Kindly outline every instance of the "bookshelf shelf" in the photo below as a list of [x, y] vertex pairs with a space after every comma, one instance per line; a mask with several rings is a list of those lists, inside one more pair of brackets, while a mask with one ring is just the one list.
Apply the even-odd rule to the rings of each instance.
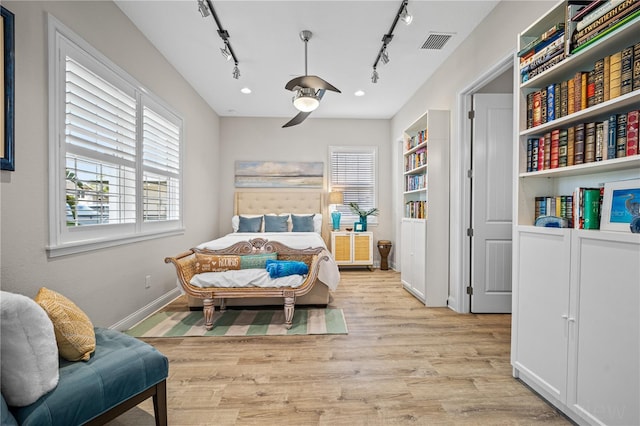
[[[565, 202], [570, 196], [577, 205], [577, 188], [596, 188], [593, 206], [598, 204], [598, 191], [605, 183], [640, 178], [640, 158], [637, 148], [618, 153], [618, 145], [600, 161], [587, 160], [587, 122], [593, 128], [600, 123], [613, 123], [613, 134], [602, 131], [601, 147], [605, 148], [608, 136], [627, 135], [627, 121], [640, 107], [640, 87], [633, 83], [628, 93], [619, 94], [610, 89], [605, 97], [593, 98], [585, 105], [579, 95], [573, 98], [560, 92], [562, 100], [573, 101], [574, 110], [568, 107], [555, 119], [532, 126], [531, 94], [548, 90], [557, 98], [558, 84], [568, 86], [572, 78], [575, 90], [582, 90], [582, 73], [590, 74], [594, 97], [597, 77], [604, 93], [604, 73], [596, 74], [596, 62], [613, 61], [613, 57], [632, 46], [640, 45], [640, 17], [636, 17], [573, 54], [569, 54], [570, 29], [565, 36], [565, 58], [539, 74], [520, 84], [516, 94], [518, 127], [513, 163], [514, 170], [513, 295], [511, 358], [514, 374], [578, 424], [640, 424], [640, 389], [626, 378], [640, 376], [640, 365], [630, 356], [640, 345], [640, 317], [638, 305], [640, 234], [586, 229], [535, 227], [534, 223], [543, 202]], [[568, 20], [585, 2], [566, 0], [560, 2], [518, 36], [518, 50], [564, 19], [566, 28], [572, 28]], [[585, 155], [575, 155], [562, 166], [551, 168], [547, 162], [542, 169], [533, 167], [534, 147], [544, 142], [546, 155], [550, 150], [548, 138], [565, 130], [575, 132], [575, 138], [566, 135], [566, 151]], [[584, 125], [584, 151], [579, 149], [577, 136], [580, 125]], [[608, 87], [622, 87], [622, 77], [616, 82], [610, 77]], [[557, 141], [555, 154], [558, 160], [561, 145]], [[521, 82], [521, 71], [517, 69], [515, 78]], [[611, 411], [605, 412], [596, 408], [605, 406]], [[623, 409], [634, 404], [634, 410]], [[631, 61], [632, 68], [640, 64]]]

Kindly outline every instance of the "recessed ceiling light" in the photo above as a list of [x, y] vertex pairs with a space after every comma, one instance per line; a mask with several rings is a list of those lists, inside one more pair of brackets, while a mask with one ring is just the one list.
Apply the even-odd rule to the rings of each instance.
[[250, 89], [246, 87], [245, 87], [241, 89], [241, 92], [244, 94], [248, 94], [252, 93], [251, 89]]
[[360, 97], [365, 95], [365, 92], [361, 90], [359, 90], [355, 92], [354, 95]]

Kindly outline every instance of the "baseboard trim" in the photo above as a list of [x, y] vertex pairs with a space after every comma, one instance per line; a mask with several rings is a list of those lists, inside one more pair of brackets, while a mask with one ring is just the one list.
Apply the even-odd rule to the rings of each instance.
[[180, 291], [176, 288], [156, 299], [150, 303], [109, 327], [111, 329], [115, 329], [120, 331], [124, 331], [129, 329], [156, 311], [180, 296]]

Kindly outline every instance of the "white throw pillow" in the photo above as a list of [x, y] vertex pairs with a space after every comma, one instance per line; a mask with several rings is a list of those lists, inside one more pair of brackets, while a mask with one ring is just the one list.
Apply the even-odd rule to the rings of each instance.
[[25, 296], [4, 291], [0, 291], [0, 326], [1, 386], [2, 395], [10, 406], [25, 406], [29, 405], [56, 387], [59, 379], [59, 367], [58, 350], [53, 325], [46, 312], [33, 300]]

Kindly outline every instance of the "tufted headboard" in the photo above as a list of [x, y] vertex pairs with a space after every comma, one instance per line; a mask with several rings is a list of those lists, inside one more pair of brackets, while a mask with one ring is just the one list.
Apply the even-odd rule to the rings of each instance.
[[325, 225], [328, 223], [324, 202], [325, 193], [321, 191], [237, 191], [234, 196], [234, 215], [249, 214], [263, 214], [272, 213], [276, 214], [285, 213], [319, 213], [323, 214], [323, 227], [322, 236], [326, 243], [328, 232]]

